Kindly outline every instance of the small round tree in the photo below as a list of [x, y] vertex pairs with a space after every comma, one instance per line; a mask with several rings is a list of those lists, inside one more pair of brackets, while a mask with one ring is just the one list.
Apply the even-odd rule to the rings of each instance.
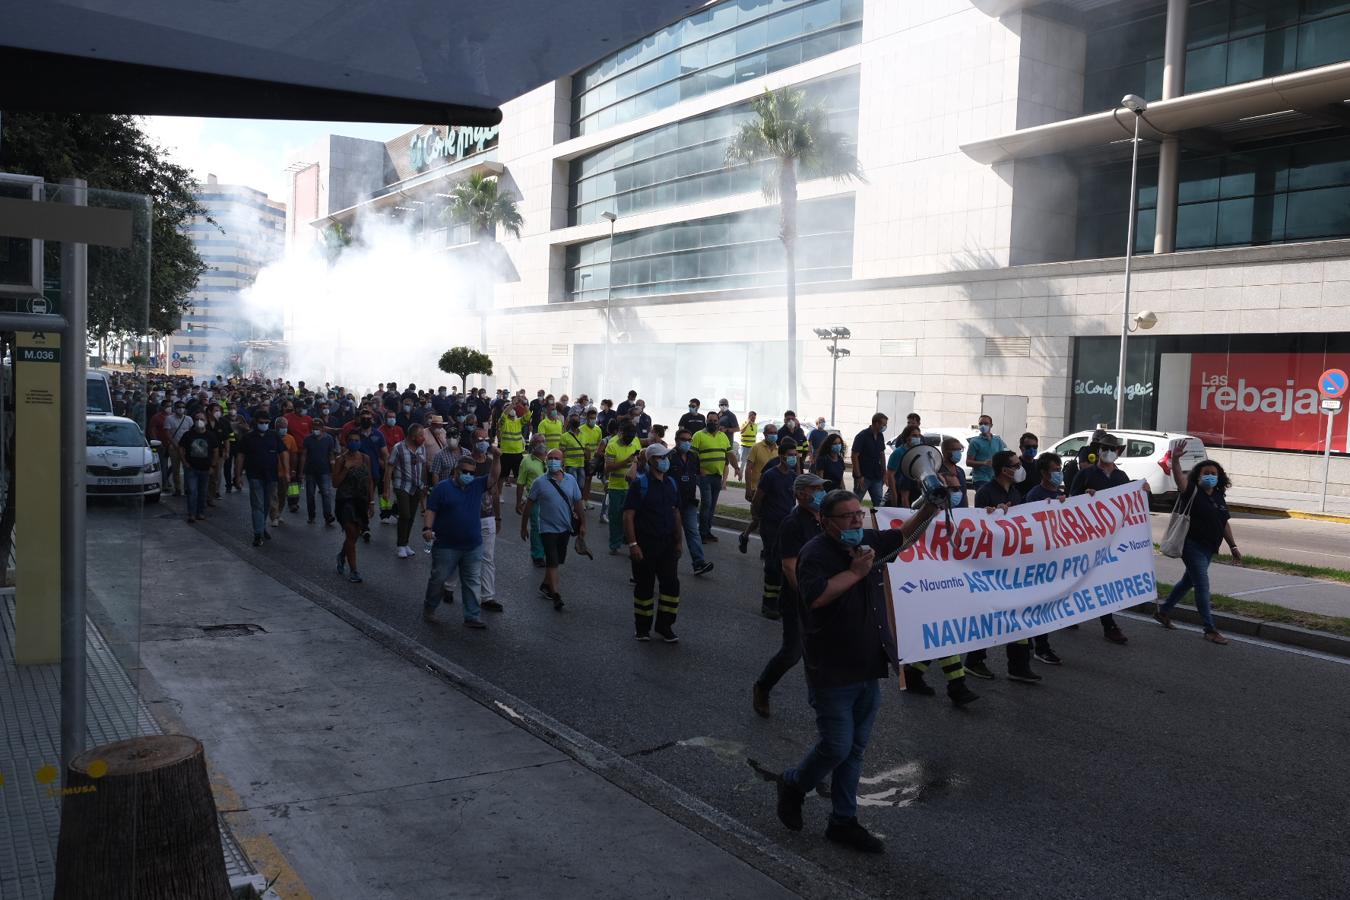
[[490, 357], [480, 351], [467, 347], [456, 347], [443, 352], [438, 365], [443, 372], [460, 376], [462, 390], [467, 390], [467, 376], [477, 374], [488, 376], [493, 374], [493, 366]]

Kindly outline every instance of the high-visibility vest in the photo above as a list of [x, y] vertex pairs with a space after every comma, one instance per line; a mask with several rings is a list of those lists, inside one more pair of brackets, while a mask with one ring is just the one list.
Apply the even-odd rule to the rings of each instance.
[[728, 436], [723, 432], [710, 433], [705, 428], [696, 433], [692, 439], [692, 447], [698, 453], [700, 461], [700, 468], [703, 473], [721, 475], [727, 463], [727, 455], [731, 448], [731, 442]]
[[501, 452], [505, 454], [523, 454], [524, 450], [522, 423], [519, 418], [513, 418], [504, 413], [500, 418], [498, 424], [498, 433]]
[[[606, 461], [612, 461], [627, 462], [641, 450], [641, 443], [635, 436], [629, 444], [623, 444], [617, 436], [608, 442], [605, 453]], [[628, 486], [626, 474], [626, 467], [620, 467], [609, 473], [607, 485], [609, 490], [625, 490]]]
[[758, 428], [757, 423], [747, 421], [742, 427], [740, 432], [741, 436], [740, 442], [742, 447], [748, 448], [753, 447], [756, 442]]
[[598, 446], [603, 435], [603, 431], [598, 425], [592, 426], [593, 425], [581, 424], [579, 431], [581, 436], [583, 448], [589, 453], [594, 454]]
[[563, 430], [562, 422], [546, 417], [540, 419], [536, 432], [544, 435], [549, 450], [556, 449], [560, 446], [560, 441]]
[[569, 431], [564, 433], [561, 437], [561, 445], [564, 455], [564, 467], [569, 469], [582, 467], [585, 463], [585, 449], [581, 437]]

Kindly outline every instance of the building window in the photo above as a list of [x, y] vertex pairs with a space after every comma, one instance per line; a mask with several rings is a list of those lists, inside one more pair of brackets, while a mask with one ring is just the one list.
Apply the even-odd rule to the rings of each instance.
[[[1277, 141], [1253, 144], [1221, 157], [1183, 157], [1179, 172], [1176, 250], [1185, 250], [1291, 242], [1350, 237], [1350, 135], [1340, 132], [1333, 136], [1282, 138]], [[1091, 169], [1080, 177], [1076, 258], [1115, 257], [1125, 253], [1129, 168], [1127, 163]], [[1139, 202], [1135, 246], [1136, 253], [1151, 252], [1154, 238], [1157, 172], [1156, 161], [1140, 165]]]
[[[1350, 4], [1344, 0], [1190, 0], [1184, 92], [1192, 93], [1330, 64], [1350, 59]], [[1165, 18], [1165, 8], [1159, 4], [1114, 20], [1088, 34], [1084, 110], [1088, 112], [1114, 108], [1125, 93], [1138, 93], [1153, 101], [1161, 96]]]
[[691, 15], [577, 73], [573, 78], [572, 133], [577, 136], [613, 126], [730, 85], [754, 79], [860, 42], [863, 0], [730, 0]]
[[[608, 238], [567, 247], [567, 288], [569, 300], [593, 300], [781, 285], [784, 268], [783, 248], [778, 237], [779, 213], [777, 206], [629, 232], [615, 236], [612, 260]], [[854, 196], [843, 196], [800, 203], [796, 252], [797, 279], [802, 283], [844, 280], [851, 278], [854, 207]]]
[[[749, 102], [648, 131], [575, 160], [570, 167], [569, 225], [599, 221], [601, 212], [610, 211], [622, 216], [758, 190], [763, 171], [757, 167], [726, 168], [726, 147], [742, 123], [754, 118]], [[856, 71], [803, 85], [808, 102], [821, 105], [829, 112], [829, 127], [857, 142], [859, 79]], [[806, 171], [804, 180], [816, 175]]]

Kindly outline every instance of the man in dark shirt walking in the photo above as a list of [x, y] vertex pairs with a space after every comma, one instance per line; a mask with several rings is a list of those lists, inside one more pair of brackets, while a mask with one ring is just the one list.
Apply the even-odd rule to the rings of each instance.
[[823, 533], [810, 540], [799, 554], [796, 573], [803, 611], [803, 644], [809, 700], [816, 713], [819, 740], [798, 765], [784, 772], [777, 782], [777, 816], [789, 830], [802, 830], [802, 807], [806, 792], [829, 777], [831, 781], [832, 812], [826, 832], [827, 839], [864, 852], [881, 853], [885, 845], [857, 822], [857, 791], [863, 757], [880, 703], [879, 681], [898, 658], [885, 607], [884, 568], [877, 564], [878, 554], [888, 555], [926, 527], [939, 508], [928, 503], [901, 528], [882, 531], [863, 528], [866, 514], [854, 493], [840, 490], [826, 495], [820, 508]]
[[266, 526], [275, 495], [278, 478], [279, 465], [285, 462], [286, 451], [280, 438], [270, 430], [270, 422], [264, 410], [259, 410], [255, 415], [255, 425], [241, 440], [241, 451], [244, 461], [244, 471], [249, 487], [253, 532], [253, 546], [260, 546], [265, 539], [271, 539]]
[[761, 477], [752, 502], [752, 516], [760, 520], [764, 554], [764, 568], [761, 615], [775, 621], [780, 617], [780, 596], [782, 581], [782, 568], [777, 546], [779, 529], [783, 521], [792, 510], [794, 499], [794, 480], [800, 473], [798, 444], [790, 437], [779, 442], [777, 465], [767, 468]]
[[[646, 448], [647, 471], [630, 484], [622, 513], [624, 533], [632, 562], [634, 585], [635, 638], [639, 641], [649, 641], [654, 617], [656, 633], [668, 644], [679, 640], [673, 630], [679, 607], [678, 560], [682, 552], [682, 530], [679, 519], [679, 489], [667, 476], [670, 466], [668, 447], [654, 444]], [[653, 594], [659, 582], [659, 603], [654, 602]]]
[[885, 483], [885, 458], [886, 448], [884, 438], [888, 417], [881, 413], [873, 415], [870, 427], [859, 432], [851, 445], [852, 463], [856, 497], [860, 500], [869, 495], [874, 508], [882, 506]]
[[[1125, 445], [1118, 437], [1109, 433], [1095, 433], [1089, 450], [1096, 455], [1096, 463], [1092, 465], [1085, 464], [1078, 470], [1069, 493], [1071, 497], [1128, 484], [1131, 479], [1115, 465], [1118, 458]], [[1116, 623], [1112, 614], [1108, 613], [1100, 618], [1105, 639], [1110, 642], [1123, 645], [1128, 640]]]

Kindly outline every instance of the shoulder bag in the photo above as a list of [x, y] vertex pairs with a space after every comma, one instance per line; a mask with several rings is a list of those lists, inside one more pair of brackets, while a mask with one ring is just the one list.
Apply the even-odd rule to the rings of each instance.
[[1178, 498], [1164, 535], [1160, 543], [1160, 550], [1163, 555], [1172, 558], [1177, 558], [1181, 557], [1184, 544], [1189, 532], [1191, 517], [1191, 510], [1199, 487], [1187, 485], [1190, 489], [1190, 498], [1183, 509], [1182, 504], [1182, 498]]

